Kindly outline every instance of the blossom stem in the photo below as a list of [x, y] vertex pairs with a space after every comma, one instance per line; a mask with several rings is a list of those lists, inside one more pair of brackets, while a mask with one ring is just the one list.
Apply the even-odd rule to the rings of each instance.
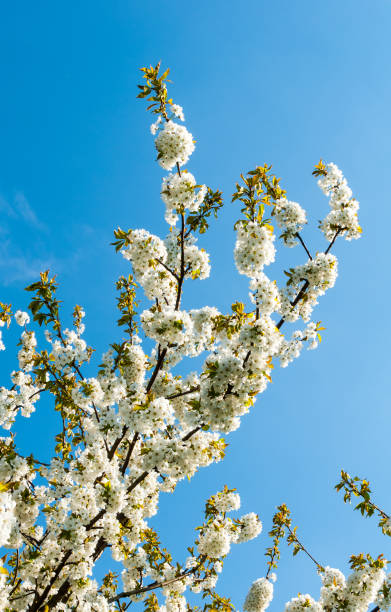
[[298, 231], [296, 235], [302, 245], [308, 256], [311, 261], [313, 259], [306, 245], [299, 232]]

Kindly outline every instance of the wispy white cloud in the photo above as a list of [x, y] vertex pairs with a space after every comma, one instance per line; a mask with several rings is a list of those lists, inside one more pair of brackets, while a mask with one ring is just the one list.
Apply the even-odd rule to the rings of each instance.
[[47, 231], [47, 226], [40, 220], [38, 218], [35, 212], [25, 196], [22, 192], [17, 192], [14, 197], [14, 209], [19, 217], [25, 221], [28, 225], [32, 226], [41, 231]]
[[4, 215], [11, 220], [17, 220], [23, 222], [29, 226], [34, 228], [42, 232], [47, 232], [48, 229], [45, 223], [38, 218], [33, 208], [22, 191], [17, 191], [11, 201], [0, 195], [0, 213], [4, 221]]
[[7, 215], [9, 217], [14, 218], [18, 217], [14, 209], [5, 198], [1, 195], [0, 196], [0, 213]]
[[[38, 216], [22, 191], [15, 193], [14, 197], [8, 199], [0, 194], [0, 286], [7, 286], [15, 283], [28, 284], [39, 278], [39, 273], [48, 269], [54, 274], [70, 276], [80, 269], [81, 262], [85, 262], [91, 252], [95, 254], [100, 245], [106, 245], [108, 236], [98, 236], [95, 228], [86, 224], [81, 224], [74, 225], [64, 238], [60, 228], [54, 237], [49, 231], [49, 227]], [[61, 236], [61, 247], [58, 251], [58, 240]], [[65, 244], [69, 245], [67, 249], [63, 249]]]
[[43, 259], [27, 256], [23, 254], [9, 245], [3, 243], [0, 247], [0, 281], [2, 285], [9, 285], [15, 282], [26, 282], [39, 277], [39, 273], [44, 270], [52, 267], [52, 262], [47, 259]]
[[27, 253], [21, 249], [18, 245], [9, 240], [2, 240], [0, 235], [0, 285], [7, 286], [17, 282], [26, 284], [39, 278], [40, 272], [50, 269], [51, 273], [56, 274], [71, 273], [78, 267], [83, 254], [81, 249], [77, 249], [65, 258], [59, 258], [49, 253], [43, 256], [38, 256], [31, 252]]
[[38, 217], [22, 191], [16, 192], [12, 199], [7, 199], [0, 194], [0, 284], [4, 286], [17, 282], [26, 283], [38, 277], [40, 272], [54, 265], [53, 258], [45, 256], [40, 256], [31, 249], [31, 242], [23, 242], [20, 232], [20, 224], [26, 225], [30, 228], [29, 232], [47, 233], [47, 227]]

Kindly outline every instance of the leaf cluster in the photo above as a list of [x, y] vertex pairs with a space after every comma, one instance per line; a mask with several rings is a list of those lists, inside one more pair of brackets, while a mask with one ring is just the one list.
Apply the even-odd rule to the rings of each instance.
[[323, 161], [324, 160], [320, 159], [319, 163], [315, 165], [313, 172], [312, 170], [312, 175], [316, 177], [321, 176], [327, 176], [327, 171], [326, 166]]
[[381, 553], [377, 558], [373, 558], [369, 553], [365, 555], [362, 552], [358, 555], [351, 555], [349, 563], [353, 570], [362, 569], [366, 566], [375, 569], [381, 569], [387, 567], [387, 561]]
[[59, 331], [60, 327], [59, 316], [59, 307], [60, 301], [55, 298], [55, 294], [58, 286], [55, 280], [56, 277], [49, 278], [49, 269], [40, 273], [40, 281], [33, 283], [25, 288], [26, 291], [35, 292], [35, 296], [34, 297], [28, 306], [33, 316], [34, 321], [38, 322], [41, 327], [43, 324], [47, 325], [51, 323], [56, 331]]
[[157, 533], [151, 528], [147, 528], [141, 532], [142, 547], [148, 556], [149, 563], [155, 570], [160, 571], [166, 563], [171, 563], [172, 557], [168, 550], [161, 546]]
[[207, 192], [203, 201], [196, 213], [192, 213], [187, 217], [186, 222], [189, 227], [190, 231], [196, 232], [197, 230], [201, 234], [205, 233], [209, 226], [208, 220], [212, 214], [217, 218], [218, 212], [223, 205], [222, 192], [220, 191], [214, 191], [208, 187]]
[[267, 563], [268, 569], [268, 575], [271, 570], [277, 568], [277, 562], [280, 558], [280, 543], [285, 538], [286, 528], [291, 526], [290, 509], [284, 504], [277, 507], [277, 511], [273, 517], [273, 526], [268, 535], [272, 538], [273, 544], [272, 546], [266, 549], [265, 556], [269, 559]]
[[235, 488], [229, 489], [227, 485], [224, 485], [223, 489], [216, 494], [207, 499], [205, 507], [205, 517], [207, 520], [216, 518], [215, 517], [220, 514], [220, 513], [216, 506], [218, 499], [229, 493], [233, 493], [237, 490]]
[[243, 324], [253, 317], [252, 313], [246, 313], [242, 302], [234, 302], [231, 307], [233, 314], [231, 315], [218, 315], [214, 320], [214, 329], [215, 333], [225, 332], [225, 333], [229, 339], [235, 334], [239, 332]]
[[154, 114], [159, 114], [168, 121], [167, 104], [172, 104], [172, 100], [168, 98], [166, 82], [171, 82], [167, 79], [170, 69], [168, 69], [159, 76], [161, 61], [156, 66], [144, 67], [140, 69], [146, 82], [138, 86], [140, 91], [137, 97], [140, 98], [146, 98], [150, 103], [146, 110], [150, 110]]
[[130, 242], [130, 231], [126, 232], [122, 230], [122, 229], [118, 227], [117, 230], [114, 230], [114, 236], [116, 240], [110, 244], [115, 247], [115, 251], [117, 252], [119, 251], [126, 246], [129, 246]]
[[374, 503], [371, 498], [371, 493], [370, 484], [368, 480], [357, 477], [351, 477], [348, 473], [341, 469], [341, 481], [334, 486], [337, 491], [343, 491], [345, 503], [351, 503], [353, 498], [361, 498], [361, 500], [354, 508], [354, 510], [359, 510], [362, 516], [369, 517], [376, 513], [379, 518], [379, 526], [382, 530], [383, 534], [391, 536], [391, 523], [389, 514], [388, 514]]
[[116, 283], [116, 288], [120, 293], [117, 298], [117, 307], [120, 311], [121, 315], [117, 322], [118, 326], [126, 326], [126, 331], [131, 338], [132, 335], [137, 333], [137, 324], [134, 318], [137, 313], [136, 308], [139, 304], [136, 300], [136, 292], [137, 284], [134, 280], [132, 275], [128, 275], [127, 277], [121, 276]]
[[240, 220], [234, 225], [235, 229], [240, 225], [245, 226], [250, 222], [256, 222], [260, 225], [264, 225], [269, 223], [270, 219], [264, 219], [265, 205], [271, 205], [281, 198], [285, 197], [286, 192], [279, 185], [280, 179], [270, 172], [272, 166], [265, 165], [256, 167], [255, 170], [249, 171], [246, 176], [240, 174], [243, 184], [236, 183], [236, 190], [232, 196], [232, 202], [239, 200], [242, 204], [241, 211], [245, 220]]
[[12, 306], [11, 304], [7, 304], [0, 302], [0, 321], [1, 321], [9, 327], [12, 317], [13, 314], [11, 308], [12, 310]]

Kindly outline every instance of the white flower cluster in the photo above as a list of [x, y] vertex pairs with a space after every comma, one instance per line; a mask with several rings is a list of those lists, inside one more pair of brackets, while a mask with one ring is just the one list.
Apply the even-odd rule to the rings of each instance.
[[[218, 310], [213, 307], [206, 306], [200, 309], [189, 310], [189, 314], [193, 323], [193, 335], [191, 343], [188, 347], [188, 354], [194, 356], [198, 355], [205, 350], [209, 349], [213, 346], [214, 338], [214, 324], [216, 319], [220, 314]], [[189, 348], [192, 347], [191, 352]]]
[[178, 214], [186, 210], [193, 212], [197, 212], [205, 197], [207, 189], [204, 184], [197, 190], [196, 180], [190, 172], [182, 171], [181, 175], [172, 173], [163, 179], [161, 194], [163, 200], [166, 205], [166, 209], [165, 220], [171, 225], [175, 225], [178, 219]]
[[273, 243], [275, 239], [271, 225], [260, 225], [255, 222], [248, 222], [247, 226], [242, 224], [238, 227], [234, 255], [236, 266], [240, 274], [243, 274], [252, 278], [256, 278], [263, 269], [263, 267], [273, 262], [275, 258], [275, 248]]
[[[291, 269], [289, 273], [289, 281], [286, 289], [280, 292], [281, 306], [280, 312], [285, 319], [289, 321], [295, 321], [301, 316], [304, 321], [308, 321], [314, 307], [317, 303], [317, 298], [325, 293], [326, 290], [334, 286], [338, 273], [338, 262], [335, 255], [322, 253], [318, 253], [315, 258], [309, 260], [304, 264]], [[301, 299], [296, 306], [292, 306], [292, 302], [298, 294], [304, 282], [308, 282], [308, 287], [305, 293], [304, 299]]]
[[165, 170], [171, 170], [177, 163], [181, 166], [186, 164], [195, 147], [192, 136], [185, 127], [170, 120], [164, 124], [164, 128], [160, 130], [155, 140], [155, 144], [158, 155], [158, 162]]
[[125, 353], [126, 359], [124, 360], [123, 373], [128, 388], [132, 387], [133, 385], [137, 387], [141, 386], [144, 382], [147, 363], [147, 359], [141, 347], [137, 344], [127, 344]]
[[14, 500], [10, 494], [6, 491], [2, 491], [0, 494], [0, 546], [6, 546], [13, 527], [16, 519], [15, 512], [15, 508], [16, 504]]
[[128, 234], [129, 245], [123, 248], [121, 252], [125, 259], [131, 261], [136, 281], [143, 288], [147, 298], [173, 308], [176, 301], [178, 286], [178, 279], [182, 269], [182, 257], [185, 278], [204, 279], [208, 277], [210, 273], [209, 255], [205, 250], [196, 246], [196, 241], [195, 237], [189, 237], [183, 249], [180, 248], [180, 233], [171, 232], [164, 241], [144, 230], [131, 230]]
[[184, 345], [192, 331], [192, 321], [188, 313], [184, 311], [166, 310], [161, 312], [157, 311], [145, 310], [141, 315], [141, 320], [144, 332], [148, 336], [154, 339], [164, 347], [171, 345]]
[[239, 543], [248, 541], [257, 537], [262, 532], [262, 524], [258, 516], [254, 513], [249, 513], [234, 521], [230, 518], [225, 516], [227, 512], [239, 509], [240, 505], [240, 496], [228, 490], [222, 490], [212, 497], [214, 507], [219, 513], [215, 518], [207, 523], [201, 530], [199, 539], [198, 548], [199, 553], [213, 559], [218, 559], [228, 554], [232, 543]]
[[193, 476], [200, 467], [205, 467], [220, 460], [222, 456], [222, 444], [218, 435], [207, 432], [202, 433], [198, 432], [188, 441], [181, 441], [177, 439], [167, 439], [164, 435], [158, 434], [146, 440], [143, 451], [142, 469], [149, 471], [155, 468], [162, 474], [178, 481], [184, 478]]
[[280, 349], [282, 339], [282, 335], [276, 327], [274, 321], [267, 315], [262, 315], [260, 318], [248, 324], [244, 324], [240, 332], [240, 343], [245, 349], [266, 355], [271, 357], [278, 353]]
[[7, 585], [6, 583], [8, 575], [8, 571], [3, 566], [3, 561], [4, 560], [0, 559], [0, 608], [1, 612], [6, 611], [9, 606], [9, 594], [12, 589], [12, 585], [10, 584]]
[[353, 571], [347, 579], [338, 569], [327, 567], [320, 573], [322, 584], [319, 601], [315, 601], [309, 594], [300, 594], [289, 601], [285, 606], [285, 612], [297, 612], [306, 611], [319, 612], [343, 610], [354, 612], [367, 612], [370, 605], [376, 603], [380, 610], [388, 610], [391, 605], [391, 600], [389, 588], [390, 584], [390, 579], [381, 568], [365, 566]]
[[323, 612], [320, 604], [313, 599], [310, 595], [306, 594], [300, 594], [296, 597], [287, 602], [284, 609], [284, 612]]
[[240, 522], [240, 528], [236, 542], [239, 543], [245, 542], [253, 539], [259, 535], [262, 531], [262, 524], [259, 518], [256, 514], [252, 512], [245, 515], [241, 517]]
[[18, 325], [22, 326], [22, 327], [30, 323], [30, 319], [29, 314], [25, 312], [20, 310], [17, 310], [14, 316], [16, 321]]
[[131, 412], [125, 402], [120, 408], [120, 412], [123, 416], [124, 421], [133, 431], [137, 431], [142, 434], [152, 436], [154, 432], [159, 430], [164, 432], [169, 425], [173, 425], [175, 418], [173, 409], [169, 401], [164, 398], [157, 398], [143, 406], [135, 406]]
[[136, 281], [143, 288], [148, 299], [153, 300], [166, 301], [172, 305], [175, 301], [177, 282], [173, 275], [164, 267], [167, 260], [167, 250], [164, 241], [158, 237], [144, 230], [131, 230], [128, 235], [129, 245], [121, 250], [123, 257], [131, 262]]
[[176, 104], [171, 104], [171, 110], [174, 115], [179, 119], [182, 121], [185, 121], [185, 118], [183, 109], [180, 105]]
[[280, 294], [275, 281], [271, 281], [263, 272], [260, 272], [257, 277], [252, 279], [250, 283], [250, 289], [252, 293], [250, 293], [250, 298], [262, 314], [269, 315], [276, 311], [279, 312], [280, 302]]
[[138, 279], [143, 276], [146, 270], [150, 267], [155, 265], [155, 261], [160, 258], [164, 263], [167, 257], [167, 252], [163, 241], [158, 237], [143, 229], [129, 230], [128, 237], [129, 245], [120, 251], [124, 258], [131, 261], [133, 269]]
[[221, 514], [235, 510], [237, 510], [240, 508], [241, 502], [239, 494], [232, 492], [227, 492], [221, 491], [216, 495], [215, 500], [215, 507]]
[[374, 603], [383, 611], [389, 611], [391, 608], [391, 574], [389, 573], [386, 577], [381, 587], [378, 592], [376, 600]]
[[296, 202], [290, 201], [285, 198], [281, 198], [276, 201], [273, 213], [275, 216], [278, 226], [283, 230], [282, 237], [286, 246], [291, 247], [295, 246], [297, 243], [297, 233], [301, 231], [304, 226], [307, 222], [305, 210]]
[[[185, 118], [183, 109], [180, 105], [176, 104], [171, 104], [172, 117], [173, 116], [177, 117], [180, 121], [185, 121]], [[156, 121], [152, 124], [151, 123], [150, 130], [152, 135], [156, 135], [156, 134], [161, 126], [161, 124], [163, 120], [161, 115], [159, 114]]]
[[292, 338], [288, 341], [284, 339], [281, 344], [279, 355], [280, 363], [281, 367], [286, 367], [295, 359], [299, 357], [304, 346], [304, 342], [308, 341], [308, 351], [317, 348], [318, 344], [318, 335], [316, 323], [310, 322], [304, 330], [297, 330], [292, 334]]
[[217, 521], [210, 524], [204, 531], [200, 537], [198, 546], [198, 550], [200, 554], [206, 555], [211, 558], [216, 559], [227, 555], [230, 550], [232, 540], [231, 527], [230, 523], [226, 523], [219, 521]]
[[[0, 425], [5, 429], [9, 430], [14, 422], [19, 410], [22, 416], [29, 417], [35, 409], [35, 405], [40, 397], [40, 387], [34, 385], [31, 375], [27, 374], [24, 371], [12, 372], [13, 389], [9, 390], [0, 386]], [[31, 339], [31, 335], [26, 337]], [[30, 370], [29, 365], [26, 369]], [[17, 389], [19, 386], [19, 392]]]
[[34, 332], [23, 331], [21, 335], [21, 339], [20, 339], [22, 347], [18, 353], [18, 357], [19, 365], [20, 369], [27, 371], [33, 370], [32, 359], [35, 353], [35, 349], [37, 342]]
[[74, 362], [80, 365], [89, 360], [90, 354], [85, 340], [80, 337], [80, 333], [76, 333], [76, 331], [66, 329], [63, 334], [64, 338], [64, 342], [57, 339], [53, 339], [49, 332], [45, 333], [45, 336], [48, 342], [51, 343], [52, 347], [51, 355], [56, 366], [61, 369]]
[[338, 230], [347, 240], [358, 239], [361, 235], [362, 231], [358, 221], [358, 217], [359, 203], [352, 196], [352, 192], [347, 183], [340, 169], [333, 163], [329, 163], [326, 167], [327, 174], [321, 177], [318, 181], [319, 186], [326, 195], [330, 196], [330, 201], [331, 211], [322, 222], [320, 226], [327, 240], [333, 240]]
[[346, 584], [345, 576], [337, 569], [331, 568], [327, 566], [321, 574], [322, 586], [320, 595], [320, 599], [324, 607], [333, 609], [334, 608], [338, 608], [344, 598], [342, 594], [345, 590]]
[[268, 607], [273, 598], [273, 584], [266, 578], [261, 578], [255, 581], [254, 581], [246, 597], [243, 609], [246, 612], [264, 612]]
[[369, 605], [376, 600], [377, 595], [385, 580], [385, 574], [384, 569], [364, 567], [364, 568], [356, 570], [350, 574], [346, 582], [346, 587], [342, 594], [342, 598], [347, 601], [348, 605], [353, 609], [361, 610], [360, 609], [366, 610]]
[[209, 255], [205, 250], [196, 246], [197, 239], [191, 235], [187, 238], [182, 252], [180, 245], [180, 233], [171, 232], [167, 237], [164, 242], [167, 252], [166, 265], [179, 276], [181, 271], [182, 256], [185, 278], [194, 278], [204, 279], [208, 277], [210, 273]]

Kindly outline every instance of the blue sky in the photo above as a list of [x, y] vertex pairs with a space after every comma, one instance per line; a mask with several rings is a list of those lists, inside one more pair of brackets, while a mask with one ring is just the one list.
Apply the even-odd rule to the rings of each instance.
[[[349, 555], [363, 551], [389, 556], [388, 542], [378, 533], [374, 522], [360, 518], [332, 491], [341, 467], [372, 481], [379, 506], [391, 509], [388, 475], [389, 456], [389, 239], [390, 79], [390, 0], [331, 0], [322, 4], [308, 0], [180, 2], [86, 0], [79, 2], [22, 1], [2, 5], [0, 22], [1, 134], [0, 159], [0, 300], [25, 309], [29, 296], [22, 290], [47, 266], [59, 277], [66, 323], [75, 302], [86, 307], [87, 340], [101, 353], [109, 343], [121, 337], [115, 322], [114, 280], [129, 270], [126, 263], [109, 245], [114, 227], [142, 227], [164, 236], [166, 229], [159, 193], [163, 173], [156, 161], [145, 105], [135, 98], [140, 66], [161, 61], [172, 69], [172, 97], [184, 107], [188, 127], [198, 144], [188, 166], [199, 182], [224, 191], [225, 211], [201, 243], [212, 255], [212, 278], [186, 287], [185, 307], [209, 304], [226, 311], [235, 299], [247, 300], [247, 281], [236, 274], [232, 257], [237, 209], [229, 200], [239, 173], [270, 162], [290, 197], [306, 208], [313, 228], [329, 209], [310, 172], [320, 157], [340, 165], [361, 205], [362, 239], [354, 243], [338, 243], [335, 250], [341, 265], [337, 285], [321, 302], [316, 315], [327, 327], [321, 346], [284, 370], [277, 370], [272, 383], [238, 431], [230, 436], [226, 461], [199, 473], [190, 484], [182, 483], [174, 496], [162, 497], [159, 525], [165, 543], [183, 560], [201, 518], [204, 499], [226, 483], [241, 492], [244, 511], [256, 510], [264, 523], [264, 534], [254, 542], [234, 548], [218, 587], [240, 610], [250, 582], [264, 574], [268, 531], [275, 506], [287, 502], [304, 542], [321, 563], [346, 570]], [[284, 549], [271, 611], [281, 610], [285, 601], [300, 592], [319, 593], [319, 581], [309, 561]], [[49, 453], [46, 437], [54, 435], [56, 425], [45, 402], [31, 421], [21, 421], [18, 439], [23, 449]], [[7, 385], [9, 369], [16, 367], [13, 347], [16, 329], [4, 334], [9, 351], [0, 355], [1, 384]], [[281, 279], [281, 269], [305, 261], [302, 251], [285, 249], [269, 272]], [[325, 248], [321, 234], [310, 227], [303, 233], [313, 251]]]

